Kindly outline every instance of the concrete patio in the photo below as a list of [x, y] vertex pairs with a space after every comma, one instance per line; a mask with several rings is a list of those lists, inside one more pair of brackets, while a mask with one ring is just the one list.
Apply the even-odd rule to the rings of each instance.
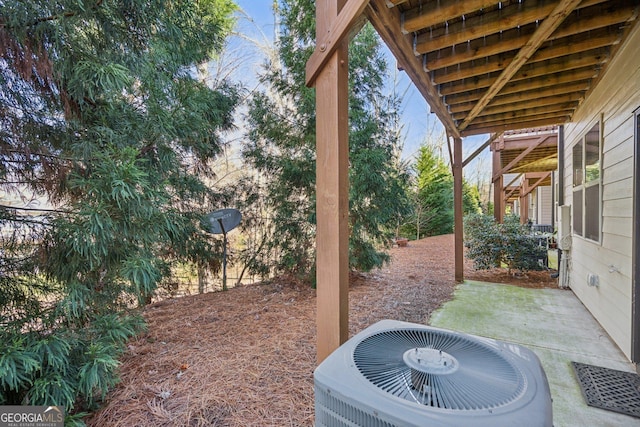
[[633, 366], [577, 298], [571, 290], [555, 289], [532, 289], [500, 284], [466, 281], [457, 288], [453, 299], [432, 315], [430, 325], [524, 345], [536, 353], [541, 360], [549, 382], [553, 401], [553, 411], [554, 427], [619, 426], [640, 426], [640, 419], [626, 415], [589, 406], [585, 402], [571, 365], [573, 361], [625, 371], [634, 371]]

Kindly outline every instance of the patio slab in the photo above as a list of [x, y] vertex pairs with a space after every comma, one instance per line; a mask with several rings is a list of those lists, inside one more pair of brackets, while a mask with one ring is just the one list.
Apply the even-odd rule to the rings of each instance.
[[555, 289], [532, 289], [500, 284], [467, 281], [457, 287], [453, 298], [432, 315], [429, 324], [438, 327], [520, 344], [534, 351], [540, 359], [548, 379], [552, 396], [554, 427], [615, 426], [640, 426], [640, 419], [622, 414], [588, 406], [585, 402], [571, 365], [573, 361], [625, 371], [634, 372], [634, 367], [577, 298], [571, 290]]

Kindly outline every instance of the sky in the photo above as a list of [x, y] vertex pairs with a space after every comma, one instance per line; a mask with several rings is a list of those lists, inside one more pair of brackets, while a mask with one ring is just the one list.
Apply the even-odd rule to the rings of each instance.
[[[258, 47], [272, 44], [275, 26], [272, 8], [273, 0], [235, 0], [241, 9], [237, 14], [238, 22], [236, 29], [237, 34], [230, 43], [232, 47], [231, 51], [239, 52], [237, 58], [243, 58], [238, 65], [241, 69], [240, 76], [250, 85], [257, 85], [255, 77], [260, 70], [260, 66], [264, 61], [264, 52]], [[422, 96], [404, 72], [398, 72], [398, 79], [397, 90], [402, 96], [401, 117], [404, 138], [402, 158], [409, 160], [415, 158], [419, 148], [431, 135], [439, 136], [444, 132], [443, 127]], [[486, 149], [476, 161], [470, 163], [465, 169], [465, 177], [474, 184], [479, 180], [486, 181], [490, 175], [491, 166], [489, 149]], [[489, 135], [479, 135], [474, 137], [464, 138], [463, 143], [464, 158], [470, 154], [487, 139]], [[390, 70], [395, 66], [395, 60], [390, 52], [383, 46], [388, 55]], [[448, 162], [449, 156], [445, 146], [443, 157]]]

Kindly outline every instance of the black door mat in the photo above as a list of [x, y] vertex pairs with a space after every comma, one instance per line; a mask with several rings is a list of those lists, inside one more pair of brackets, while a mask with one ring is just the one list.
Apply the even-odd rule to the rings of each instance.
[[575, 362], [571, 362], [579, 382], [584, 397], [588, 405], [640, 418], [640, 376], [635, 373], [622, 371]]

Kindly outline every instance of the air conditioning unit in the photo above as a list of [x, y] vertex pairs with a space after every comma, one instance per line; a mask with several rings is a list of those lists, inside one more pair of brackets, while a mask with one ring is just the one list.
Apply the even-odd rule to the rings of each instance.
[[548, 381], [537, 356], [531, 351], [519, 345], [417, 324], [388, 320], [383, 320], [362, 331], [337, 349], [316, 368], [314, 375], [316, 426], [349, 426], [378, 427], [407, 426], [552, 426], [552, 405]]

